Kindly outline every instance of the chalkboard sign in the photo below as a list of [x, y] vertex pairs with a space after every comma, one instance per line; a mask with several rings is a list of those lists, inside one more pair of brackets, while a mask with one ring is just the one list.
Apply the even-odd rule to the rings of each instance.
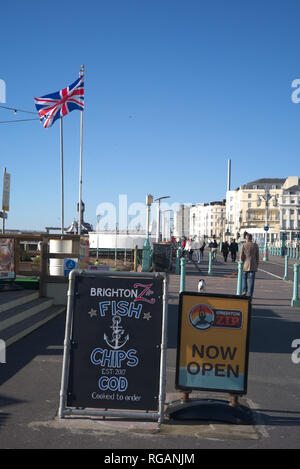
[[164, 276], [159, 274], [152, 274], [151, 278], [140, 274], [117, 276], [113, 273], [91, 273], [85, 270], [83, 275], [79, 272], [75, 277], [71, 305], [72, 312], [67, 391], [66, 396], [67, 406], [78, 408], [121, 409], [154, 411], [158, 409], [161, 378], [161, 347], [164, 334], [163, 327]]
[[159, 272], [170, 272], [172, 268], [172, 245], [168, 244], [153, 243], [153, 255], [152, 259], [153, 267], [154, 271]]

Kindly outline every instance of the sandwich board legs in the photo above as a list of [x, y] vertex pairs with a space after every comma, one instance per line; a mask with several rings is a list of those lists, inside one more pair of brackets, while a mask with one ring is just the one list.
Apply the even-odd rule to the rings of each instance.
[[251, 417], [251, 410], [245, 406], [239, 404], [229, 403], [228, 401], [219, 399], [197, 399], [191, 398], [193, 399], [184, 400], [184, 399], [171, 402], [166, 411], [166, 415], [172, 420], [188, 421], [189, 420], [202, 420], [215, 421], [236, 424], [249, 424], [253, 423], [253, 417]]

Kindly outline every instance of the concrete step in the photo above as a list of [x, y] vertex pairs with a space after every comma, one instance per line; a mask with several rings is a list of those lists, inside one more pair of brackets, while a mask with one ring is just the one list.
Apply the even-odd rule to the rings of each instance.
[[53, 305], [47, 308], [28, 316], [4, 329], [0, 333], [0, 338], [5, 341], [6, 347], [16, 342], [36, 329], [40, 327], [53, 318], [62, 313], [66, 311], [66, 305]]
[[39, 291], [25, 290], [18, 291], [6, 291], [0, 292], [0, 313], [34, 300], [39, 298]]
[[4, 340], [6, 347], [14, 343], [66, 310], [66, 305], [54, 305], [54, 300], [51, 298], [39, 298], [39, 291], [29, 290], [21, 290], [19, 291], [4, 291], [0, 292], [0, 339]]
[[14, 306], [13, 308], [7, 309], [4, 311], [0, 312], [0, 334], [4, 330], [13, 325], [48, 308], [50, 308], [53, 304], [53, 299], [49, 298], [38, 298], [31, 301], [27, 302], [18, 306]]

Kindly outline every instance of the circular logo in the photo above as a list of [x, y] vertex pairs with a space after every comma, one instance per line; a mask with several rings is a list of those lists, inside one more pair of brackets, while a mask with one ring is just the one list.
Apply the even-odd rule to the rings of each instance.
[[11, 259], [12, 255], [9, 245], [3, 243], [1, 244], [0, 245], [0, 265], [3, 266], [7, 266], [11, 263]]
[[215, 316], [213, 309], [207, 305], [201, 304], [197, 304], [199, 305], [196, 305], [190, 310], [189, 315], [189, 320], [192, 326], [198, 330], [206, 330], [208, 329], [214, 324]]
[[65, 264], [66, 268], [71, 270], [76, 268], [76, 262], [74, 260], [70, 259], [69, 259], [67, 260], [66, 260]]

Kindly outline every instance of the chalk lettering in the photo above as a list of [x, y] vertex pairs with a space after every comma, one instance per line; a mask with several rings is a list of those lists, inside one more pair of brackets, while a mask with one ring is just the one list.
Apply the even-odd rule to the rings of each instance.
[[139, 361], [136, 355], [137, 351], [133, 349], [131, 349], [126, 352], [122, 350], [111, 350], [99, 348], [95, 348], [91, 353], [90, 359], [92, 364], [99, 366], [110, 368], [119, 368], [123, 366], [123, 363], [126, 359], [126, 365], [132, 367], [137, 366]]
[[120, 297], [124, 296], [126, 298], [137, 298], [138, 294], [137, 290], [132, 289], [128, 289], [116, 288], [117, 289], [111, 288], [99, 288], [91, 287], [90, 290], [90, 296], [112, 297]]
[[128, 382], [126, 378], [122, 377], [119, 378], [115, 377], [111, 377], [103, 376], [99, 379], [98, 383], [99, 389], [102, 391], [116, 391], [123, 392], [126, 390], [128, 386]]
[[117, 302], [113, 300], [111, 301], [103, 301], [99, 302], [100, 316], [105, 317], [107, 311], [114, 315], [127, 316], [131, 318], [139, 319], [142, 311], [143, 305], [141, 304], [136, 305], [134, 302], [121, 301]]
[[143, 288], [143, 290], [137, 297], [134, 301], [143, 301], [152, 304], [154, 304], [156, 300], [154, 299], [156, 298], [151, 298], [151, 300], [150, 300], [144, 297], [146, 296], [144, 295], [149, 296], [154, 293], [153, 292], [153, 291], [149, 289], [153, 286], [151, 285], [153, 284], [145, 285], [139, 283], [135, 283], [137, 284], [134, 284], [134, 288], [141, 287]]

